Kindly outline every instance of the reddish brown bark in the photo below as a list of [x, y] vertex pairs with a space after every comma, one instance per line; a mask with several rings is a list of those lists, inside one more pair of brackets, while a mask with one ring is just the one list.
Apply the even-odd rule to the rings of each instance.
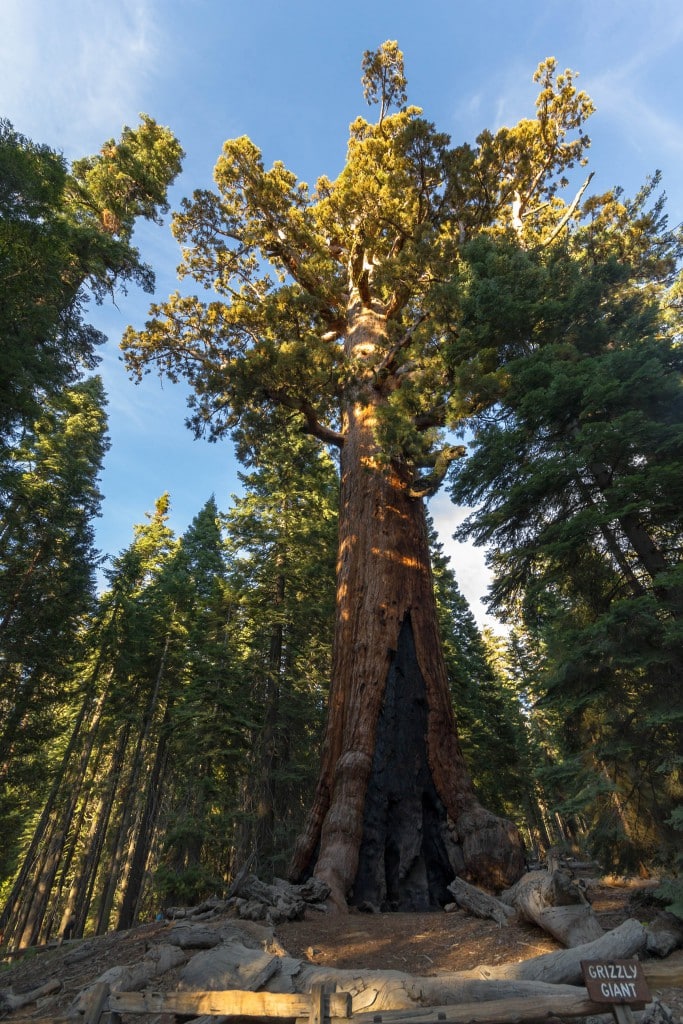
[[[411, 476], [400, 464], [383, 465], [377, 439], [377, 409], [385, 397], [369, 383], [357, 403], [347, 411], [341, 460], [341, 486], [336, 625], [328, 723], [323, 752], [322, 769], [306, 831], [299, 840], [291, 868], [293, 878], [301, 878], [315, 865], [315, 875], [330, 885], [334, 904], [343, 909], [357, 875], [363, 838], [366, 797], [373, 767], [378, 722], [385, 698], [388, 677], [396, 658], [403, 625], [409, 624], [426, 700], [426, 731], [423, 746], [436, 793], [455, 828], [455, 838], [467, 877], [496, 887], [511, 884], [524, 870], [519, 838], [513, 825], [486, 812], [477, 801], [459, 744], [441, 646], [431, 572], [427, 528], [422, 500], [410, 497]], [[350, 331], [348, 345], [360, 355], [372, 354], [374, 337], [383, 330], [380, 318], [365, 308]], [[421, 757], [418, 749], [405, 752], [407, 757]], [[366, 856], [385, 857], [385, 851], [376, 850]]]

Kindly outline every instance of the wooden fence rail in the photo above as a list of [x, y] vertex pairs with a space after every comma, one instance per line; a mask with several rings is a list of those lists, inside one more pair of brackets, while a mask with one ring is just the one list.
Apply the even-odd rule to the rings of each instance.
[[[117, 1024], [121, 1014], [165, 1014], [221, 1016], [267, 1021], [288, 1020], [303, 1024], [518, 1024], [554, 1016], [561, 1018], [605, 1015], [605, 1005], [591, 1001], [585, 988], [577, 986], [576, 993], [558, 992], [541, 996], [494, 999], [486, 1001], [357, 1013], [352, 1012], [351, 994], [329, 990], [332, 986], [316, 985], [310, 994], [282, 994], [236, 990], [189, 992], [112, 992], [106, 982], [96, 982], [90, 990], [80, 1013], [67, 1016], [29, 1017], [31, 1024]], [[647, 962], [643, 966], [650, 989], [683, 986], [683, 952], [678, 952], [661, 962]]]
[[[163, 992], [114, 992], [105, 994], [100, 1012], [127, 1013], [165, 1013], [230, 1016], [263, 1019], [307, 1019], [312, 1024], [320, 1024], [327, 1020], [347, 1019], [351, 1017], [351, 995], [345, 992], [326, 992], [323, 986], [315, 986], [311, 994], [283, 994], [234, 990], [193, 992], [189, 991]], [[97, 1024], [95, 1020], [86, 1013], [85, 1024]]]
[[540, 998], [521, 997], [483, 1002], [352, 1014], [351, 997], [347, 992], [326, 992], [324, 986], [315, 986], [311, 994], [280, 994], [231, 990], [192, 992], [110, 992], [106, 983], [97, 983], [90, 991], [84, 1015], [80, 1019], [83, 1024], [117, 1024], [121, 1014], [166, 1014], [247, 1017], [263, 1021], [276, 1019], [294, 1020], [299, 1024], [502, 1024], [515, 1024], [522, 1021], [536, 1021], [550, 1015], [561, 1017], [577, 1017], [604, 1013], [605, 1007], [588, 999], [585, 989], [577, 988], [577, 995], [561, 994]]

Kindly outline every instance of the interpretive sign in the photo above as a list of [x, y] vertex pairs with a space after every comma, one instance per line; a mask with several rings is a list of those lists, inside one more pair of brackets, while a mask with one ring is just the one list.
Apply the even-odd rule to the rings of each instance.
[[593, 960], [581, 961], [583, 976], [589, 996], [594, 1002], [616, 1004], [645, 1005], [652, 999], [644, 975], [641, 963], [635, 959], [620, 959], [608, 961]]

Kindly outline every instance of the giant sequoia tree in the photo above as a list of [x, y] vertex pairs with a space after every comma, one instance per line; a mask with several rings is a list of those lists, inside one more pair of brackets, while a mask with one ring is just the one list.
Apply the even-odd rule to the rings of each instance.
[[438, 904], [454, 871], [493, 885], [512, 882], [523, 865], [515, 826], [481, 808], [460, 750], [447, 683], [434, 599], [423, 500], [435, 492], [460, 449], [447, 437], [479, 399], [467, 388], [468, 366], [479, 354], [459, 348], [457, 290], [451, 284], [469, 241], [484, 232], [550, 239], [574, 211], [559, 198], [566, 169], [581, 161], [587, 141], [580, 127], [592, 108], [568, 72], [555, 78], [554, 60], [543, 63], [536, 76], [541, 85], [536, 117], [456, 148], [406, 101], [402, 54], [389, 42], [363, 60], [365, 97], [380, 110], [375, 124], [359, 118], [351, 126], [346, 164], [335, 181], [322, 176], [311, 190], [279, 162], [266, 171], [258, 148], [246, 137], [226, 142], [215, 170], [216, 191], [197, 191], [174, 218], [174, 233], [184, 249], [181, 272], [215, 294], [211, 302], [177, 293], [153, 309], [144, 331], [129, 330], [123, 344], [130, 368], [140, 374], [151, 364], [174, 379], [185, 377], [194, 388], [192, 421], [197, 432], [264, 431], [285, 411], [307, 432], [340, 451], [341, 485], [336, 625], [328, 723], [321, 772], [307, 828], [299, 840], [292, 865], [293, 877], [314, 872], [330, 884], [335, 902], [343, 907], [348, 897], [406, 909]]

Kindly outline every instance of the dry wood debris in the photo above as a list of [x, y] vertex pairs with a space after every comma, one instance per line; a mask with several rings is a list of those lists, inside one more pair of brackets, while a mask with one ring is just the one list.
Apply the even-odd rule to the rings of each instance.
[[[354, 1016], [382, 1016], [382, 1024], [390, 1024], [396, 1011], [419, 1024], [437, 1009], [453, 1024], [463, 1021], [466, 1007], [478, 1007], [477, 1020], [522, 1020], [530, 1012], [546, 1015], [552, 1002], [556, 1013], [577, 1015], [591, 1012], [581, 978], [580, 959], [626, 957], [654, 948], [653, 933], [637, 920], [627, 920], [590, 943], [516, 961], [482, 964], [474, 969], [440, 972], [429, 977], [402, 971], [355, 967], [345, 970], [315, 964], [303, 956], [292, 956], [277, 942], [272, 926], [238, 918], [240, 908], [261, 895], [266, 914], [281, 901], [286, 883], [268, 887], [250, 878], [241, 892], [227, 901], [209, 901], [198, 908], [174, 908], [168, 911], [171, 920], [132, 931], [127, 938], [119, 933], [83, 941], [51, 955], [59, 958], [60, 969], [50, 975], [51, 953], [33, 959], [44, 964], [42, 984], [5, 986], [0, 975], [0, 1007], [13, 1020], [27, 1019], [28, 1007], [33, 1021], [45, 1014], [83, 1020], [84, 1011], [104, 985], [114, 998], [131, 1003], [149, 998], [145, 993], [239, 990], [294, 995], [308, 993], [318, 984], [332, 985], [350, 996]], [[650, 961], [645, 964], [652, 991], [683, 985], [683, 956], [676, 953], [664, 960]], [[139, 951], [125, 962], [115, 962], [97, 952], [127, 941], [129, 953], [134, 940]], [[95, 962], [98, 956], [107, 965], [73, 992], [71, 974]], [[666, 1022], [666, 1007], [652, 1004], [650, 1024]], [[369, 917], [356, 914], [345, 918], [349, 934]], [[308, 918], [331, 925], [332, 919], [309, 909]], [[382, 915], [408, 925], [411, 915]], [[288, 928], [307, 926], [287, 923], [282, 933], [286, 936]], [[453, 915], [443, 915], [440, 920], [453, 922]], [[320, 893], [310, 893], [314, 905]]]

